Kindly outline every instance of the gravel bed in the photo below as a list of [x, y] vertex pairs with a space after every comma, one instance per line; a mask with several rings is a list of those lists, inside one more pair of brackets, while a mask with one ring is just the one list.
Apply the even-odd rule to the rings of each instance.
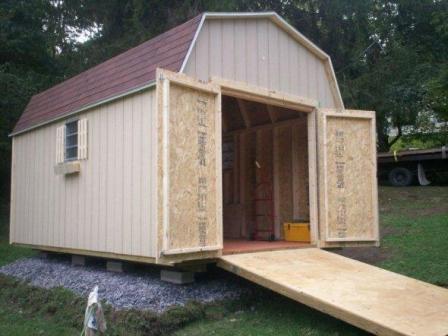
[[70, 260], [66, 258], [50, 258], [33, 257], [18, 260], [13, 263], [0, 267], [0, 273], [15, 277], [29, 282], [33, 285], [45, 288], [64, 287], [73, 291], [78, 294], [86, 297], [95, 285], [99, 285], [99, 297], [119, 309], [141, 309], [162, 312], [172, 305], [183, 305], [189, 301], [210, 302], [218, 300], [237, 298], [250, 290], [247, 284], [235, 278], [222, 273], [201, 276], [195, 283], [186, 285], [176, 285], [163, 282], [160, 279], [159, 269], [154, 267], [146, 267], [123, 273], [106, 272], [104, 264], [94, 264], [86, 266], [72, 266]]

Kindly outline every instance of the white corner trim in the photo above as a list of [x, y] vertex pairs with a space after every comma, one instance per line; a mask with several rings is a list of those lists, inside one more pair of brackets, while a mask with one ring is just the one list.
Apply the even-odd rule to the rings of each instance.
[[296, 40], [304, 45], [307, 49], [313, 53], [322, 60], [328, 59], [331, 57], [310, 40], [306, 37], [279, 15], [275, 12], [272, 16], [273, 21], [280, 25], [283, 29], [290, 33]]
[[165, 77], [162, 81], [162, 164], [163, 168], [162, 183], [162, 188], [163, 192], [162, 199], [162, 209], [163, 207], [162, 220], [163, 234], [162, 245], [163, 251], [168, 250], [170, 245], [169, 238], [169, 188], [170, 184], [169, 175], [169, 147], [170, 143], [169, 134], [169, 124], [170, 104], [169, 100], [170, 88], [170, 81]]
[[190, 57], [190, 55], [196, 43], [196, 41], [202, 28], [204, 21], [205, 21], [206, 13], [204, 13], [201, 18], [200, 22], [196, 30], [195, 34], [187, 52], [186, 56], [185, 56], [179, 72], [183, 73], [187, 63]]
[[[326, 61], [330, 70], [330, 75], [331, 75], [334, 82], [336, 91], [337, 97], [336, 97], [339, 101], [342, 109], [345, 109], [345, 106], [342, 97], [337, 79], [335, 73], [333, 66], [332, 61], [330, 57], [328, 57], [328, 58]], [[329, 80], [331, 80], [330, 78]]]

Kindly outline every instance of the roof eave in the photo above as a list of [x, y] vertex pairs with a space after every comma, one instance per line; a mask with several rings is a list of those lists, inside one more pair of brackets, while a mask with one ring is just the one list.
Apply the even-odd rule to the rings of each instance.
[[152, 80], [146, 84], [141, 86], [136, 87], [132, 89], [117, 95], [109, 97], [88, 105], [86, 105], [76, 110], [70, 112], [42, 122], [20, 130], [14, 131], [7, 136], [13, 137], [18, 135], [57, 121], [80, 113], [104, 104], [109, 103], [124, 97], [135, 94], [153, 87], [156, 85], [156, 80]]

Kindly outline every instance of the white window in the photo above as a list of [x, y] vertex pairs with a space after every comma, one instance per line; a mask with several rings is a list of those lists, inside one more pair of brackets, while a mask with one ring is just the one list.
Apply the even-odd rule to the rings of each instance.
[[56, 141], [56, 161], [58, 164], [70, 161], [87, 159], [87, 119], [80, 119], [78, 120], [72, 120], [65, 123], [66, 124], [57, 128]]
[[66, 123], [65, 126], [65, 134], [64, 149], [65, 153], [64, 157], [64, 161], [68, 161], [77, 160], [78, 158], [78, 120], [74, 120], [76, 121], [71, 121]]

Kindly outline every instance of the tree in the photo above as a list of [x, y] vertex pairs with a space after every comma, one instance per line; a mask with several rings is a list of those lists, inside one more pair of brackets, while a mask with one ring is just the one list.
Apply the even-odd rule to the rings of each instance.
[[64, 55], [75, 52], [75, 39], [76, 31], [87, 29], [90, 23], [83, 15], [82, 1], [69, 1], [62, 3], [62, 1], [36, 0], [29, 1], [19, 0], [7, 0], [0, 3], [0, 63], [0, 89], [2, 93], [0, 97], [0, 155], [2, 159], [0, 163], [0, 197], [4, 198], [8, 194], [10, 169], [11, 145], [8, 135], [11, 131], [32, 95], [64, 79], [68, 64], [64, 61]]
[[[423, 112], [435, 113], [441, 120], [448, 120], [448, 0], [392, 0], [385, 2], [381, 0], [260, 0], [254, 1], [242, 0], [60, 0], [3, 0], [0, 4], [0, 87], [0, 156], [5, 159], [0, 163], [0, 194], [4, 197], [9, 187], [10, 141], [7, 137], [32, 94], [43, 90], [169, 29], [204, 11], [275, 11], [331, 56], [346, 106], [377, 111], [377, 130], [380, 150], [386, 150], [400, 138], [403, 126], [419, 124]], [[78, 39], [79, 35], [90, 33], [93, 37], [83, 44]], [[391, 126], [399, 130], [398, 136], [392, 139], [388, 136]]]

